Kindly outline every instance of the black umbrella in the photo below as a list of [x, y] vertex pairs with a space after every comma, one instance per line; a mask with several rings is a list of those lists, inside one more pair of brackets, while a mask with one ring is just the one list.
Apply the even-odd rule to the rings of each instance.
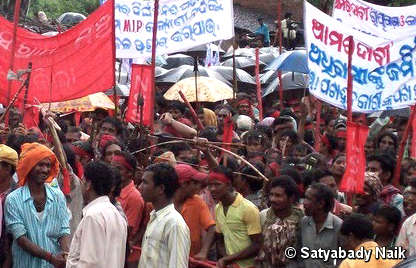
[[395, 110], [391, 110], [381, 111], [375, 112], [369, 115], [370, 118], [377, 118], [379, 117], [384, 118], [388, 116], [389, 117], [394, 117], [409, 118], [410, 116], [410, 108], [406, 107], [408, 108], [397, 109]]
[[179, 67], [183, 65], [194, 65], [194, 58], [188, 55], [180, 54], [173, 54], [175, 55], [171, 55], [165, 58], [166, 64], [165, 63], [162, 67], [166, 69], [171, 69]]
[[[241, 57], [236, 57], [235, 60], [236, 68], [242, 69], [252, 74], [254, 73], [255, 68], [256, 64], [255, 59], [251, 58]], [[226, 66], [233, 67], [233, 59], [228, 59], [221, 64], [222, 66]], [[264, 68], [265, 64], [264, 63], [260, 61], [259, 66], [260, 64], [260, 69]]]
[[[238, 57], [251, 57], [255, 56], [255, 50], [252, 48], [239, 48], [235, 50], [235, 56]], [[229, 58], [233, 56], [233, 47], [230, 47], [230, 48], [223, 56], [224, 59]]]
[[[307, 75], [301, 73], [290, 72], [282, 74], [282, 86], [283, 90], [287, 90], [302, 89], [308, 88], [308, 84]], [[263, 90], [263, 97], [267, 96], [268, 95], [278, 89], [279, 84], [279, 80], [280, 79], [276, 78]]]
[[[208, 44], [204, 44], [204, 45], [197, 46], [186, 51], [181, 53], [191, 56], [195, 58], [197, 57], [201, 58], [206, 57], [206, 55], [208, 48]], [[225, 53], [225, 51], [220, 48], [220, 47], [213, 44], [211, 44], [211, 48], [214, 52], [218, 50], [220, 54], [220, 55]]]
[[[196, 76], [195, 75], [194, 70], [194, 66], [186, 65], [184, 65], [170, 70], [158, 76], [154, 76], [156, 77], [156, 83], [175, 83], [183, 79]], [[199, 70], [198, 75], [200, 76], [211, 77], [221, 81], [225, 83], [230, 84], [224, 77], [217, 72], [205, 67], [199, 66], [198, 69]]]
[[[233, 81], [233, 67], [225, 66], [212, 66], [207, 68], [215, 71], [225, 78], [225, 79], [229, 81]], [[250, 84], [256, 84], [255, 80], [250, 74], [243, 70], [237, 68], [236, 71], [236, 76], [237, 82], [245, 83]]]

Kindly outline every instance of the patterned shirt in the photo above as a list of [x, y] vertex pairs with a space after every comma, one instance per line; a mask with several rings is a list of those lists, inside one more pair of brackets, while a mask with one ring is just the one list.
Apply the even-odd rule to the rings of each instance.
[[46, 198], [46, 202], [41, 219], [39, 219], [38, 214], [35, 208], [28, 186], [26, 185], [14, 191], [7, 196], [5, 206], [5, 217], [6, 227], [9, 233], [13, 235], [12, 253], [13, 257], [13, 267], [20, 268], [53, 268], [53, 265], [44, 260], [33, 256], [28, 252], [24, 250], [18, 245], [16, 240], [20, 237], [24, 235], [33, 243], [52, 254], [58, 254], [61, 250], [58, 240], [63, 236], [70, 234], [69, 219], [69, 214], [66, 205], [65, 197], [61, 191], [53, 188], [45, 184]]
[[292, 247], [296, 246], [296, 237], [299, 227], [299, 223], [303, 216], [304, 215], [301, 209], [294, 207], [293, 206], [291, 215], [283, 219], [276, 216], [272, 208], [266, 209], [260, 212], [260, 216], [262, 227], [263, 243], [263, 247], [259, 255], [262, 260], [262, 267], [286, 267], [289, 261], [285, 256], [285, 248], [292, 246]]
[[400, 231], [399, 235], [397, 238], [396, 242], [396, 246], [405, 248], [407, 257], [416, 255], [416, 214], [413, 214], [413, 215], [406, 219], [403, 224]]

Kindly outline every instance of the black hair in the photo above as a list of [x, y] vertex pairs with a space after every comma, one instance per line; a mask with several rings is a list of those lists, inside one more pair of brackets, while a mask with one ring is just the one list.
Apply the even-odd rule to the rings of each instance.
[[20, 155], [21, 151], [21, 146], [25, 143], [29, 143], [38, 142], [38, 138], [40, 138], [35, 134], [26, 135], [14, 134], [9, 134], [7, 137], [6, 145], [12, 148], [13, 149]]
[[291, 17], [292, 15], [292, 13], [288, 12], [286, 12], [284, 18], [286, 18], [286, 19]]
[[[241, 175], [241, 178], [246, 181], [251, 191], [256, 192], [263, 188], [263, 178], [259, 177], [257, 172], [249, 166], [245, 166], [241, 171], [242, 174], [247, 174], [245, 175]], [[264, 173], [265, 165], [261, 162], [259, 161], [255, 163], [252, 163], [254, 167], [258, 169], [261, 173]], [[248, 175], [250, 176], [245, 176]]]
[[379, 148], [379, 145], [381, 141], [385, 136], [388, 136], [393, 139], [395, 151], [397, 150], [398, 144], [398, 139], [397, 135], [390, 131], [385, 131], [381, 133], [380, 133], [376, 141], [376, 147]]
[[73, 146], [77, 147], [88, 153], [91, 157], [94, 155], [93, 149], [91, 143], [87, 141], [77, 141], [73, 143]]
[[112, 190], [114, 183], [114, 176], [112, 170], [109, 165], [102, 161], [92, 161], [86, 165], [84, 172], [84, 176], [86, 180], [91, 182], [94, 190], [98, 196], [108, 195]]
[[284, 175], [282, 175], [272, 180], [270, 187], [270, 189], [277, 187], [280, 187], [284, 189], [285, 193], [289, 199], [290, 198], [293, 197], [294, 201], [297, 202], [300, 194], [296, 183], [295, 182], [290, 176]]
[[297, 144], [299, 140], [298, 134], [292, 129], [286, 129], [288, 130], [284, 130], [280, 135], [280, 139], [281, 138], [285, 136], [288, 136], [293, 145]]
[[201, 138], [205, 138], [209, 140], [207, 141], [213, 142], [217, 142], [217, 128], [212, 126], [207, 126], [201, 131], [199, 135]]
[[270, 126], [262, 125], [257, 124], [255, 127], [255, 129], [262, 132], [266, 135], [268, 139], [272, 139], [273, 135], [273, 130]]
[[355, 213], [353, 213], [345, 218], [342, 224], [340, 231], [341, 234], [345, 236], [352, 234], [358, 239], [362, 240], [367, 239], [371, 239], [371, 241], [374, 237], [374, 234], [372, 222], [370, 220], [366, 215]]
[[118, 140], [110, 140], [107, 142], [106, 142], [101, 151], [102, 158], [106, 157], [105, 156], [105, 153], [108, 147], [112, 145], [116, 145], [120, 146], [121, 150], [124, 150], [124, 147], [122, 143], [117, 139]]
[[179, 187], [178, 177], [176, 172], [174, 168], [168, 164], [164, 163], [156, 163], [158, 164], [153, 164], [147, 167], [146, 166], [145, 172], [152, 172], [153, 176], [153, 181], [155, 186], [163, 185], [164, 186], [164, 190], [165, 196], [169, 199], [173, 197], [176, 191]]
[[374, 216], [379, 216], [387, 220], [388, 222], [389, 223], [394, 225], [394, 231], [397, 231], [401, 222], [401, 213], [399, 209], [393, 206], [390, 206], [384, 205], [380, 207], [375, 211]]
[[227, 156], [226, 166], [224, 165], [225, 163], [225, 158], [223, 157], [220, 162], [220, 165], [222, 165], [229, 169], [231, 172], [235, 172], [239, 170], [240, 169], [240, 165], [236, 159], [232, 156]]
[[372, 161], [376, 161], [380, 163], [381, 169], [382, 167], [383, 172], [390, 172], [390, 178], [388, 179], [388, 183], [390, 183], [393, 178], [395, 167], [395, 160], [390, 154], [386, 153], [376, 153], [378, 154], [371, 155], [368, 157], [367, 162], [368, 163]]
[[179, 142], [181, 143], [174, 143], [169, 146], [169, 150], [176, 156], [178, 156], [179, 153], [183, 151], [188, 151], [192, 150], [192, 148], [189, 144], [184, 142]]
[[75, 174], [78, 174], [78, 170], [76, 164], [75, 165], [76, 159], [75, 154], [70, 145], [66, 143], [67, 144], [63, 144], [63, 149], [67, 159], [68, 164], [70, 165]]
[[251, 141], [256, 141], [260, 142], [260, 144], [264, 146], [266, 144], [267, 138], [266, 134], [261, 131], [257, 129], [253, 129], [246, 132], [243, 139], [245, 144], [248, 144], [250, 140]]
[[113, 184], [112, 197], [115, 198], [119, 197], [122, 189], [121, 180], [121, 174], [119, 169], [114, 167], [111, 167], [111, 169], [113, 173]]
[[285, 110], [284, 108], [280, 114], [280, 116], [289, 116], [293, 118], [297, 121], [297, 117], [295, 113], [293, 112], [291, 108], [285, 108]]
[[116, 135], [122, 135], [123, 131], [123, 127], [121, 122], [117, 119], [116, 118], [107, 116], [107, 117], [102, 120], [100, 124], [100, 128], [104, 123], [108, 123], [111, 124], [115, 127], [116, 131]]
[[334, 177], [330, 171], [326, 169], [315, 169], [313, 172], [314, 177], [314, 181], [318, 182], [324, 177], [331, 176], [329, 177]]
[[334, 205], [334, 196], [332, 190], [326, 185], [322, 183], [316, 183], [316, 182], [311, 185], [310, 184], [310, 188], [316, 191], [315, 198], [316, 198], [318, 202], [323, 201], [324, 203], [324, 212], [326, 212], [327, 213], [331, 211]]
[[184, 114], [186, 110], [186, 108], [185, 104], [179, 101], [172, 101], [168, 103], [167, 108], [169, 110], [175, 109], [179, 110], [182, 114]]
[[302, 179], [301, 176], [297, 170], [297, 169], [292, 166], [284, 166], [280, 171], [280, 175], [285, 175], [290, 177], [296, 184], [300, 184], [302, 183]]

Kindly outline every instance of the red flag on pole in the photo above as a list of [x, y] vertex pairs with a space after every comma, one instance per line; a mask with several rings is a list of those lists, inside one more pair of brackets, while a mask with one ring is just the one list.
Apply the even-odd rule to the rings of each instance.
[[263, 114], [262, 97], [261, 87], [260, 78], [259, 59], [259, 48], [256, 48], [255, 52], [256, 58], [256, 62], [255, 73], [256, 77], [257, 93], [258, 108], [259, 112], [259, 116], [260, 122], [263, 118]]
[[347, 123], [347, 142], [346, 151], [347, 155], [346, 166], [346, 170], [342, 179], [339, 189], [340, 191], [350, 193], [363, 193], [364, 182], [364, 178], [366, 167], [366, 158], [364, 150], [364, 146], [366, 142], [368, 134], [368, 127], [349, 121]]
[[411, 158], [416, 158], [416, 117], [414, 117], [412, 121], [412, 131], [411, 148]]
[[[153, 92], [152, 65], [142, 65], [132, 64], [131, 85], [128, 106], [126, 114], [126, 122], [142, 123], [143, 125], [150, 126], [153, 120], [153, 103], [152, 105], [153, 98], [152, 96]], [[143, 101], [142, 100], [143, 105], [141, 108], [139, 104], [140, 96], [142, 97]], [[140, 111], [142, 107], [143, 111]]]

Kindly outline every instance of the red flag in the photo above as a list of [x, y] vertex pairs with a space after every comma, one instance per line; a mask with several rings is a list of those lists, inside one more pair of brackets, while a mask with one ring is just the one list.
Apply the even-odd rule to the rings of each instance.
[[152, 74], [152, 65], [142, 65], [132, 64], [131, 83], [130, 94], [126, 116], [126, 121], [129, 122], [140, 123], [140, 107], [138, 104], [139, 96], [142, 96], [143, 100], [143, 120], [142, 124], [147, 126], [151, 126], [153, 114], [151, 101], [153, 100], [152, 95], [152, 87], [153, 83]]
[[[52, 37], [48, 37], [28, 31], [22, 28], [17, 28], [14, 59], [14, 71], [26, 69], [29, 62], [33, 62], [28, 94], [28, 103], [32, 102], [35, 97], [40, 103], [57, 102], [79, 98], [93, 93], [105, 91], [114, 86], [114, 79], [115, 67], [113, 53], [113, 39], [114, 33], [113, 26], [114, 0], [109, 0], [94, 12], [85, 20], [76, 26], [65, 32]], [[7, 74], [9, 69], [9, 62], [4, 59], [9, 59], [13, 41], [13, 24], [0, 16], [0, 103], [7, 104], [8, 88]], [[10, 95], [14, 96], [21, 84], [21, 81], [12, 81]], [[23, 103], [24, 92], [23, 90], [16, 103]]]
[[366, 126], [357, 124], [353, 122], [347, 121], [347, 145], [346, 149], [347, 157], [346, 170], [342, 179], [339, 189], [340, 191], [350, 193], [363, 193], [364, 183], [364, 179], [366, 167], [366, 159], [364, 150], [364, 146], [366, 142], [368, 134], [368, 127]]
[[25, 111], [23, 119], [23, 123], [26, 128], [28, 129], [34, 127], [38, 127], [39, 125], [39, 117], [40, 111], [38, 107], [31, 105], [27, 105], [27, 107], [25, 107]]
[[[232, 143], [233, 133], [233, 122], [230, 116], [229, 116], [224, 119], [223, 135], [223, 143], [227, 143]], [[232, 149], [230, 145], [226, 145], [224, 144], [223, 147], [224, 149], [228, 150]]]

